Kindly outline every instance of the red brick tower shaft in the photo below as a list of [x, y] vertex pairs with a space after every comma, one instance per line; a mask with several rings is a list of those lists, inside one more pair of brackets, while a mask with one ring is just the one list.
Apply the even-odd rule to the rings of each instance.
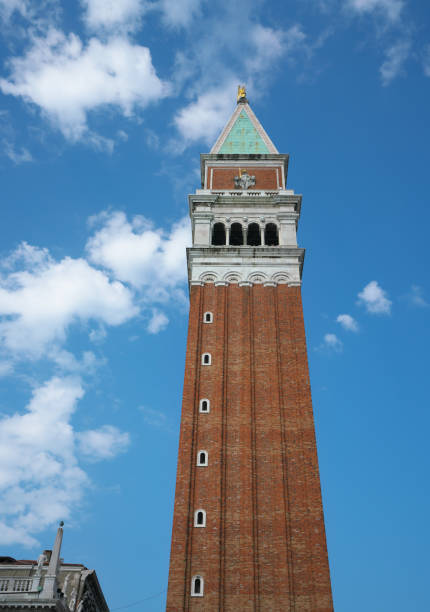
[[[301, 197], [284, 189], [288, 157], [279, 155], [245, 100], [241, 103], [209, 156], [202, 156], [203, 187], [189, 199], [193, 226], [193, 248], [189, 250], [190, 311], [167, 605], [167, 612], [189, 611], [333, 611], [308, 370], [300, 288], [303, 251], [295, 243], [295, 229], [300, 211]], [[208, 184], [220, 168], [227, 182], [214, 192]], [[267, 176], [270, 170], [274, 183], [259, 190], [259, 174]], [[223, 153], [229, 146], [234, 153]]]

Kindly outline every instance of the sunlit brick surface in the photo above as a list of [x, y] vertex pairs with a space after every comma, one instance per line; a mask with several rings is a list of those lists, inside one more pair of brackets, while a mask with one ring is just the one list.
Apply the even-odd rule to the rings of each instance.
[[[274, 286], [191, 286], [190, 313], [169, 580], [167, 611], [197, 610], [204, 611], [332, 611], [332, 604], [305, 341], [300, 287]], [[204, 578], [204, 597], [191, 597], [191, 578], [198, 574]], [[194, 511], [199, 508], [207, 510], [207, 527], [194, 528]], [[203, 448], [209, 452], [209, 467], [196, 467], [196, 452]], [[211, 399], [210, 414], [199, 413], [200, 398]], [[212, 353], [212, 366], [201, 366], [202, 352]], [[214, 312], [214, 322], [209, 325], [202, 322], [204, 311]]]
[[264, 168], [246, 167], [245, 162], [243, 168], [233, 167], [230, 168], [226, 167], [208, 167], [208, 181], [211, 189], [230, 190], [235, 188], [234, 178], [245, 171], [254, 176], [256, 180], [253, 189], [260, 190], [276, 190], [284, 187], [281, 166]]

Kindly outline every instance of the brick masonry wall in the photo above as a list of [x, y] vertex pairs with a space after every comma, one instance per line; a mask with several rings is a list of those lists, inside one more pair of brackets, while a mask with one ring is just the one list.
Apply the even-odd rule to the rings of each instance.
[[[301, 300], [300, 288], [283, 285], [275, 287], [229, 285], [224, 287], [208, 284], [191, 288], [190, 311], [169, 580], [167, 611], [262, 611], [327, 612], [333, 611], [320, 487]], [[195, 574], [204, 577], [204, 597], [190, 597], [191, 579]], [[206, 528], [194, 528], [194, 511], [200, 508], [207, 512]], [[209, 466], [202, 467], [196, 465], [198, 450], [209, 451]], [[202, 397], [210, 400], [210, 414], [199, 413], [199, 401]], [[212, 353], [212, 366], [201, 366], [202, 352]], [[202, 323], [204, 311], [213, 311], [214, 323]]]
[[[256, 185], [250, 189], [262, 190], [272, 190], [283, 189], [281, 167], [271, 168], [259, 168], [251, 167], [247, 169], [244, 166], [241, 170], [243, 174], [246, 171], [251, 175], [256, 177]], [[214, 190], [218, 189], [227, 190], [235, 189], [235, 185], [234, 178], [239, 175], [239, 167], [228, 168], [222, 167], [208, 167], [208, 177], [209, 185], [212, 169], [213, 171], [212, 182], [212, 186], [206, 187]]]

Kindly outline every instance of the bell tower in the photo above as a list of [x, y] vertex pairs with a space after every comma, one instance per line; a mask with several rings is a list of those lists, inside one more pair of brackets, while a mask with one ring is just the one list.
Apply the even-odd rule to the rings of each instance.
[[316, 447], [300, 289], [304, 252], [297, 244], [296, 236], [302, 197], [287, 187], [288, 155], [279, 153], [248, 104], [244, 87], [239, 87], [236, 109], [209, 154], [201, 154], [201, 188], [188, 197], [194, 244], [187, 252], [190, 293], [190, 309], [167, 604], [167, 612], [192, 611], [329, 612], [333, 610]]

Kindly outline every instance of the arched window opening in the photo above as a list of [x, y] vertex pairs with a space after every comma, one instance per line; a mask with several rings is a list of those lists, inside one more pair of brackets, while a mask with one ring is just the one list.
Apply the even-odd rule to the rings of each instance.
[[202, 358], [202, 365], [211, 365], [211, 355], [208, 353], [203, 353]]
[[260, 228], [258, 224], [256, 223], [252, 223], [248, 226], [247, 239], [247, 244], [250, 246], [260, 246], [261, 244], [261, 237]]
[[202, 399], [201, 398], [199, 407], [201, 413], [208, 413], [210, 410], [210, 401], [207, 399]]
[[198, 452], [198, 456], [197, 465], [200, 466], [207, 466], [208, 464], [208, 455], [207, 451], [201, 450], [199, 451]]
[[204, 314], [203, 321], [206, 323], [212, 323], [213, 321], [213, 314], [211, 312], [207, 312]]
[[212, 237], [212, 245], [217, 246], [227, 245], [226, 244], [226, 233], [225, 226], [223, 223], [219, 222], [214, 224], [213, 228]]
[[205, 527], [206, 525], [206, 513], [205, 511], [200, 509], [195, 512], [194, 521], [194, 526], [197, 527]]
[[278, 230], [277, 226], [273, 223], [268, 223], [265, 228], [265, 245], [270, 246], [277, 246], [279, 243], [278, 234]]
[[204, 581], [202, 577], [200, 576], [195, 576], [192, 578], [191, 591], [191, 595], [194, 596], [203, 596], [204, 588]]
[[243, 234], [242, 225], [239, 223], [234, 223], [231, 225], [230, 232], [230, 245], [234, 246], [238, 246], [243, 245]]

